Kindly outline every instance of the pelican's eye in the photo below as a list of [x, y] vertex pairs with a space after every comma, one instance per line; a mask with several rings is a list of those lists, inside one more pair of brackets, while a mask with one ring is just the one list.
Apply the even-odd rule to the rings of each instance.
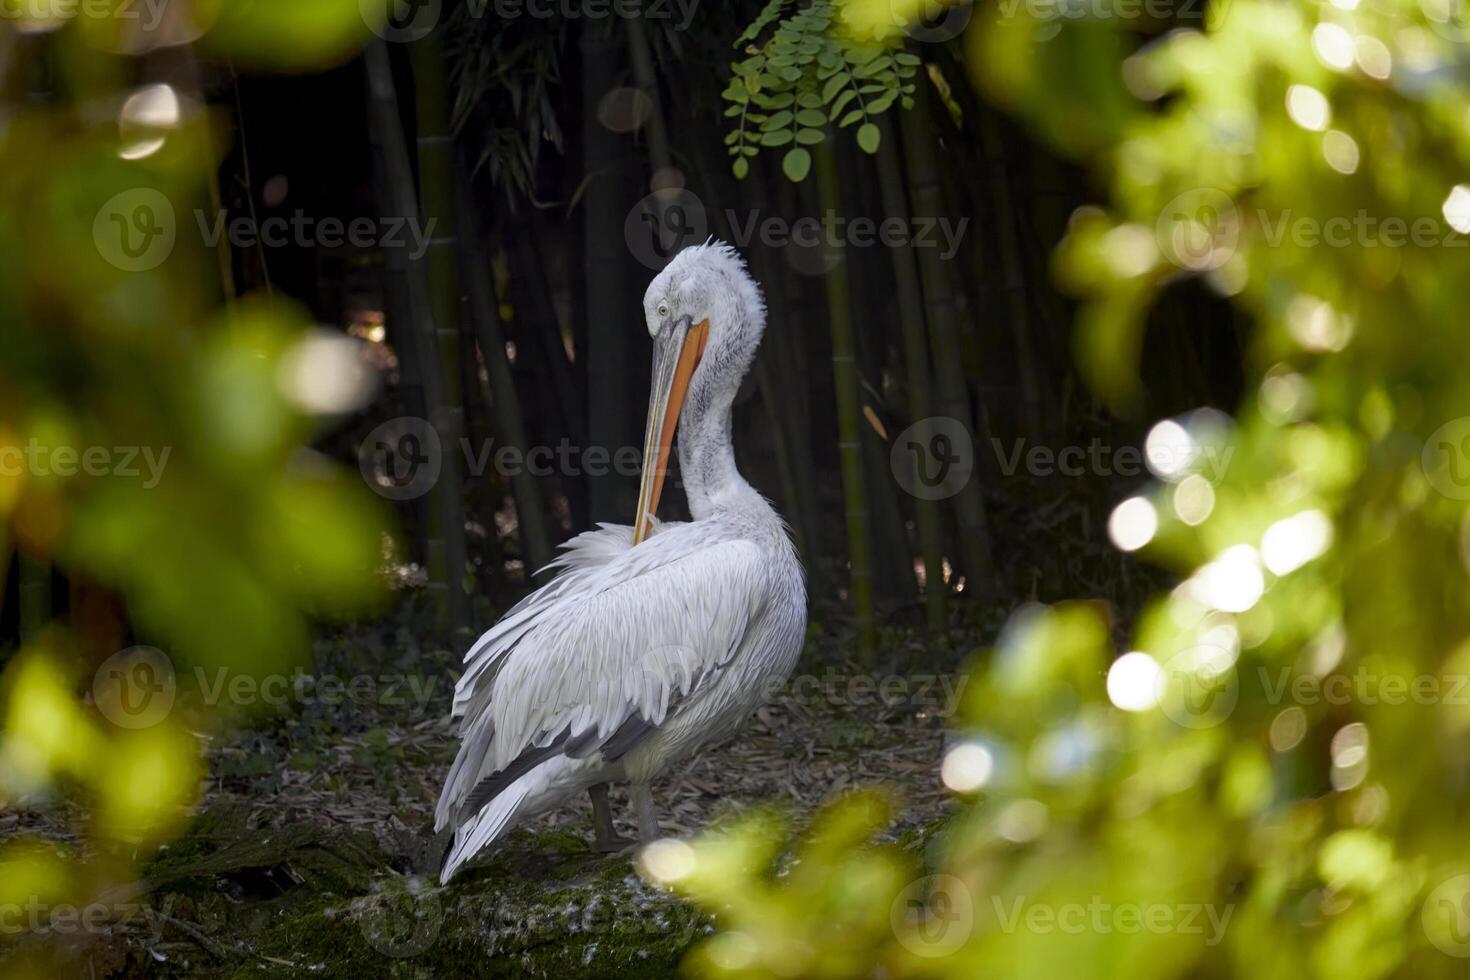
[[657, 313], [661, 319], [667, 319], [670, 313], [670, 305], [666, 302], [661, 302], [657, 308]]

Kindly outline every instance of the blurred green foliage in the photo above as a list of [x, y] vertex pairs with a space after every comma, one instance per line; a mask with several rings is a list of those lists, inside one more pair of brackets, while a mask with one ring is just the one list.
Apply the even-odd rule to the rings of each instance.
[[[1461, 321], [1470, 303], [1470, 69], [1462, 5], [1396, 0], [1233, 0], [1168, 33], [1137, 4], [998, 4], [977, 9], [965, 42], [982, 91], [1093, 172], [1107, 199], [1075, 214], [1055, 259], [1056, 274], [1081, 300], [1077, 354], [1095, 389], [1121, 409], [1134, 406], [1148, 311], [1163, 293], [1198, 278], [1255, 323], [1247, 352], [1249, 391], [1232, 418], [1204, 411], [1156, 428], [1149, 444], [1159, 482], [1114, 513], [1113, 541], [1179, 572], [1183, 584], [1144, 610], [1123, 653], [1104, 606], [1077, 603], [1019, 611], [994, 652], [981, 658], [942, 771], [958, 812], [922, 855], [870, 842], [882, 827], [868, 798], [839, 802], [790, 848], [780, 821], [763, 820], [645, 860], [645, 871], [713, 910], [723, 929], [689, 957], [690, 973], [706, 977], [874, 976], [1379, 978], [1463, 976], [1470, 951], [1470, 857], [1465, 838], [1470, 769], [1470, 518], [1470, 338]], [[925, 5], [851, 0], [848, 17], [881, 27], [897, 6], [919, 16]], [[822, 843], [832, 825], [866, 847], [832, 850]]]
[[356, 0], [282, 4], [241, 1], [169, 5], [162, 21], [125, 15], [128, 5], [39, 3], [13, 6], [0, 26], [9, 70], [0, 131], [0, 331], [0, 568], [18, 551], [43, 597], [22, 611], [24, 644], [5, 661], [0, 683], [0, 807], [75, 795], [84, 804], [74, 849], [14, 839], [0, 850], [0, 901], [8, 908], [98, 900], [130, 879], [133, 859], [176, 832], [198, 791], [200, 744], [176, 713], [136, 730], [114, 724], [89, 702], [107, 677], [93, 673], [121, 639], [121, 623], [93, 623], [74, 603], [68, 616], [49, 621], [53, 567], [73, 584], [117, 593], [135, 633], [167, 649], [176, 662], [221, 666], [245, 674], [281, 671], [304, 656], [310, 618], [365, 610], [375, 601], [386, 521], [360, 483], [305, 446], [315, 424], [284, 367], [306, 338], [304, 312], [271, 297], [235, 299], [219, 276], [223, 262], [192, 232], [195, 212], [211, 208], [210, 183], [226, 150], [202, 93], [168, 86], [131, 87], [137, 59], [200, 38], [209, 50], [243, 65], [304, 70], [338, 60], [369, 34]]

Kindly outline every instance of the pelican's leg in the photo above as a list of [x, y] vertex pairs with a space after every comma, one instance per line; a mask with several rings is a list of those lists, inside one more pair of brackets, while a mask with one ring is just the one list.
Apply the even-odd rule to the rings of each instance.
[[640, 843], [645, 844], [651, 843], [660, 836], [651, 787], [648, 783], [638, 784], [631, 785], [631, 792], [638, 819]]
[[604, 783], [592, 786], [588, 791], [592, 801], [595, 835], [594, 850], [603, 853], [611, 853], [619, 851], [631, 845], [633, 841], [619, 836], [615, 833], [608, 797], [608, 785]]

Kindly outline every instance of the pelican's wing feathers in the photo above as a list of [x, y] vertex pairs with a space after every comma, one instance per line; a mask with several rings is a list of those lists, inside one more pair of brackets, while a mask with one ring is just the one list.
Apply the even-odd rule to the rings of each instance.
[[580, 759], [599, 752], [606, 761], [617, 760], [702, 692], [730, 661], [765, 601], [765, 589], [751, 587], [762, 580], [762, 553], [755, 544], [705, 523], [664, 525], [642, 545], [631, 547], [631, 528], [609, 525], [575, 537], [555, 564], [563, 570], [555, 579], [517, 605], [470, 649], [454, 698], [454, 716], [461, 718], [462, 744], [435, 813], [438, 828], [467, 819], [525, 773], [558, 756]]

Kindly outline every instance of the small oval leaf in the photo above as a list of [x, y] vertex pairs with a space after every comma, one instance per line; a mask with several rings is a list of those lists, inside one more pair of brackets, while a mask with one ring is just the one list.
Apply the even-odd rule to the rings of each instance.
[[810, 152], [799, 146], [788, 151], [782, 162], [782, 170], [786, 177], [793, 182], [802, 182], [810, 171], [811, 159]]

